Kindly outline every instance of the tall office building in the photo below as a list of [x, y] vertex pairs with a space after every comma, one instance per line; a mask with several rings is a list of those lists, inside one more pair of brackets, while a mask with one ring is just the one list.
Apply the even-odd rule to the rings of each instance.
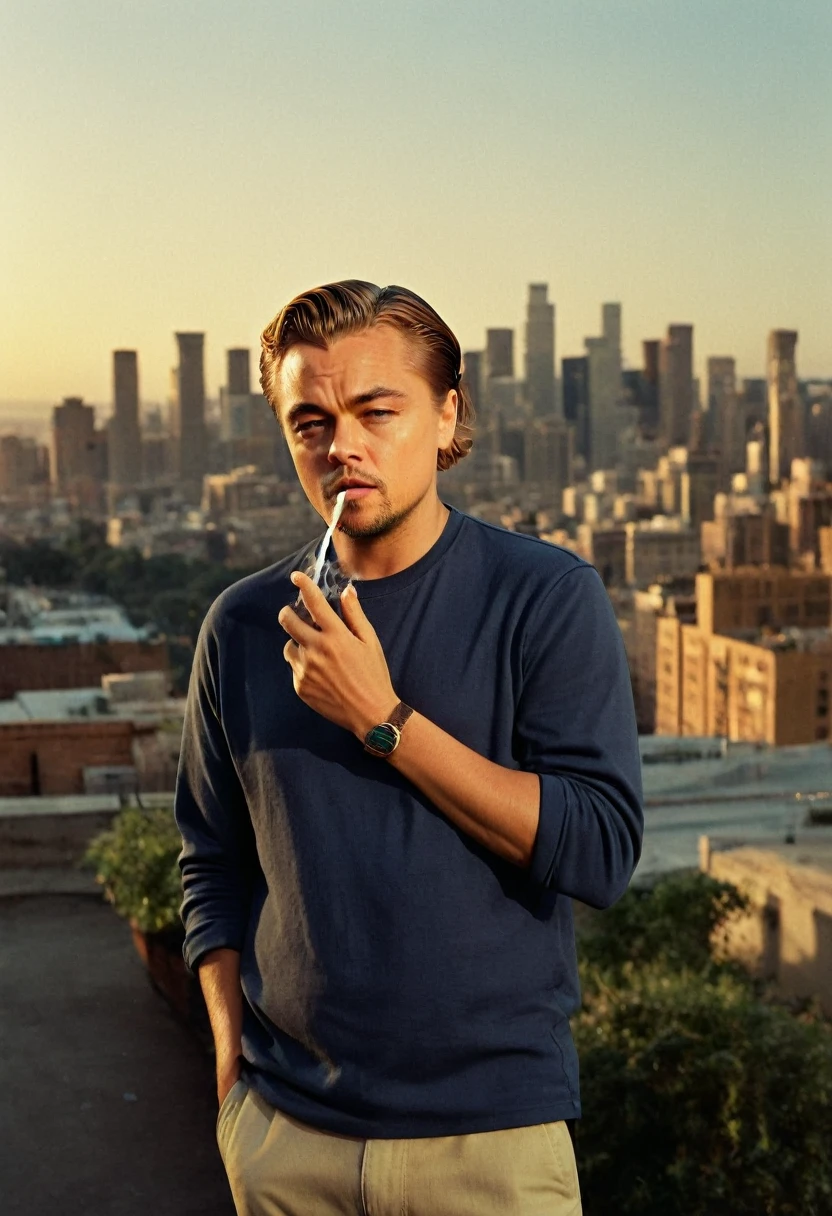
[[465, 351], [463, 355], [463, 385], [467, 391], [470, 400], [477, 415], [481, 417], [482, 398], [483, 392], [484, 358], [484, 351]]
[[665, 448], [689, 445], [691, 421], [694, 407], [693, 354], [693, 325], [671, 324], [668, 328], [667, 335], [659, 346], [659, 405], [660, 435]]
[[235, 348], [227, 350], [227, 387], [229, 395], [240, 396], [247, 396], [250, 392], [250, 352], [248, 348]]
[[[49, 478], [49, 450], [35, 439], [15, 434], [0, 435], [0, 496], [14, 497], [37, 486], [43, 491], [47, 490]], [[40, 497], [46, 497], [43, 492]]]
[[253, 464], [262, 474], [277, 473], [290, 479], [294, 476], [286, 445], [269, 405], [262, 392], [250, 392], [250, 352], [246, 347], [227, 350], [227, 384], [220, 388], [220, 437], [222, 462], [227, 470]]
[[204, 343], [204, 333], [176, 333], [180, 361], [174, 375], [174, 395], [172, 415], [172, 429], [177, 451], [177, 468], [183, 494], [187, 501], [198, 503], [201, 499], [203, 477], [207, 471], [207, 434], [205, 420]]
[[588, 459], [589, 451], [588, 378], [588, 358], [584, 356], [564, 358], [561, 362], [562, 374], [563, 412], [565, 420], [573, 426], [575, 455]]
[[142, 479], [142, 445], [139, 418], [139, 405], [137, 353], [131, 350], [113, 351], [113, 389], [114, 411], [108, 430], [109, 467], [108, 476], [111, 500], [117, 500], [119, 495], [136, 487]]
[[644, 432], [654, 438], [659, 431], [659, 355], [660, 341], [652, 340], [642, 340], [643, 362], [641, 400], [639, 404], [639, 424]]
[[708, 434], [719, 454], [719, 477], [721, 489], [729, 489], [733, 474], [742, 471], [745, 457], [745, 423], [737, 388], [735, 361], [733, 357], [720, 356], [707, 359], [707, 404]]
[[93, 407], [84, 403], [82, 398], [65, 398], [62, 404], [53, 408], [50, 451], [51, 477], [54, 492], [69, 499], [72, 504], [81, 509], [97, 510], [102, 506], [103, 488], [107, 473], [107, 447], [104, 432], [95, 429], [95, 412]]
[[[522, 400], [521, 385], [515, 378], [514, 363], [514, 332], [510, 328], [487, 329], [482, 385], [485, 410], [489, 419], [489, 425], [503, 432], [507, 426], [521, 422], [524, 416], [524, 408]], [[515, 456], [513, 449], [509, 454]]]
[[485, 372], [486, 379], [499, 378], [514, 378], [514, 334], [512, 329], [504, 328], [491, 328], [486, 330]]
[[525, 354], [526, 398], [535, 417], [549, 418], [555, 415], [556, 400], [555, 393], [555, 305], [548, 302], [548, 284], [530, 284], [525, 328], [526, 350]]
[[611, 469], [615, 465], [620, 431], [624, 421], [619, 408], [622, 398], [621, 335], [621, 304], [605, 302], [602, 306], [602, 336], [585, 339], [588, 366], [589, 463], [594, 470]]
[[249, 438], [251, 433], [250, 354], [248, 348], [236, 348], [227, 350], [227, 384], [220, 389], [220, 438], [225, 443]]
[[798, 336], [797, 331], [775, 330], [769, 333], [767, 366], [769, 431], [769, 479], [775, 487], [784, 478], [789, 478], [792, 460], [804, 456], [805, 430], [803, 402], [799, 393], [796, 370], [795, 352]]
[[552, 416], [548, 418], [536, 418], [529, 420], [524, 432], [525, 446], [523, 463], [525, 483], [527, 490], [533, 487], [539, 496], [541, 504], [554, 509], [560, 514], [564, 489], [572, 483], [574, 430], [562, 417]]

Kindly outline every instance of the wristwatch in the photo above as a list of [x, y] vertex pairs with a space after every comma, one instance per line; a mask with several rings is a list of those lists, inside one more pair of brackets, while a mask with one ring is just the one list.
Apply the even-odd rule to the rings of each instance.
[[364, 740], [364, 750], [373, 755], [381, 757], [388, 757], [396, 748], [400, 741], [402, 730], [406, 722], [413, 712], [412, 708], [399, 701], [387, 720], [371, 728]]

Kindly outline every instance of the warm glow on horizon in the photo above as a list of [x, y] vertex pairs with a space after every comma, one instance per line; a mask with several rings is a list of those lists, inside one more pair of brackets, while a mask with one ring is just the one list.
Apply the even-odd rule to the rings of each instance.
[[207, 393], [224, 383], [226, 348], [250, 346], [255, 380], [259, 331], [295, 292], [337, 277], [403, 283], [426, 297], [455, 329], [465, 349], [481, 348], [487, 326], [514, 326], [519, 367], [527, 283], [545, 281], [557, 309], [557, 358], [583, 353], [583, 338], [599, 333], [602, 301], [622, 302], [624, 360], [640, 367], [642, 339], [662, 337], [671, 322], [693, 323], [696, 373], [710, 355], [733, 354], [741, 376], [763, 375], [768, 330], [797, 329], [799, 375], [832, 377], [832, 229], [827, 214], [832, 185], [832, 91], [825, 54], [832, 38], [832, 7], [824, 0], [682, 4], [680, 0], [538, 0], [511, 11], [497, 3], [375, 2], [226, 6], [169, 6], [155, 0], [128, 9], [99, 0], [64, 7], [12, 0], [2, 20], [0, 61], [7, 97], [2, 128], [3, 194], [0, 200], [0, 402], [54, 402], [74, 394], [102, 407], [111, 400], [112, 350], [137, 349], [142, 402], [166, 401], [177, 330], [205, 331]]

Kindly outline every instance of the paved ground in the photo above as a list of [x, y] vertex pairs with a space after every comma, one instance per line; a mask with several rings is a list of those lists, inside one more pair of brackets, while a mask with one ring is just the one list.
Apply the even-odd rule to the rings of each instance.
[[0, 1212], [11, 1216], [235, 1216], [215, 1138], [216, 1101], [212, 1062], [150, 987], [126, 926], [98, 896], [67, 892], [12, 894], [0, 892]]

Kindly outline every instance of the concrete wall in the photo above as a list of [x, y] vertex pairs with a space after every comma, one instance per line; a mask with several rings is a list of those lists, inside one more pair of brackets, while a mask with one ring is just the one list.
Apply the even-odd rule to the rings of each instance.
[[[701, 851], [701, 867], [716, 879], [732, 883], [751, 898], [752, 911], [730, 928], [726, 947], [728, 955], [747, 965], [754, 973], [774, 983], [783, 995], [797, 997], [817, 997], [825, 1014], [832, 1017], [832, 850], [828, 845], [825, 852], [815, 845], [810, 850], [794, 845], [771, 851], [744, 847], [723, 852], [710, 852], [706, 845]], [[792, 850], [791, 857], [784, 855], [787, 847]]]

